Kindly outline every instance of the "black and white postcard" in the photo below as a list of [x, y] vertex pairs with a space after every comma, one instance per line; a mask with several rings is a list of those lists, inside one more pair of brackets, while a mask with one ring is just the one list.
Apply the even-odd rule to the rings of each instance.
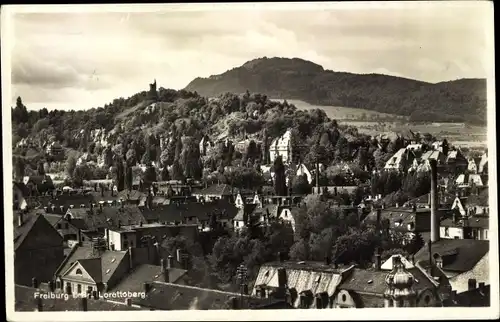
[[1, 11], [2, 97], [6, 304], [8, 321], [272, 320], [443, 319], [487, 319], [499, 317], [497, 179], [493, 3], [486, 1], [343, 2], [273, 3], [58, 5], [3, 6]]

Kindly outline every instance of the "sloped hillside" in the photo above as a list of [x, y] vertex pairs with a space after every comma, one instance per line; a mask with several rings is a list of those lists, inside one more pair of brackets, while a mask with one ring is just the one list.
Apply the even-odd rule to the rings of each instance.
[[248, 61], [241, 66], [208, 78], [195, 78], [185, 89], [195, 91], [205, 96], [212, 97], [227, 92], [242, 93], [246, 91], [263, 93], [270, 97], [302, 100], [311, 104], [349, 107], [373, 110], [378, 112], [408, 116], [414, 121], [463, 122], [479, 124], [486, 124], [486, 79], [463, 79], [435, 84], [398, 77], [376, 74], [357, 74], [331, 71], [311, 62], [296, 58], [264, 58]]

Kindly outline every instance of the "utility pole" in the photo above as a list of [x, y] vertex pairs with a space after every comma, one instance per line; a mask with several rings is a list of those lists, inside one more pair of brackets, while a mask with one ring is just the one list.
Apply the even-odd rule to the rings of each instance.
[[237, 279], [239, 280], [240, 290], [240, 309], [243, 309], [243, 297], [244, 289], [246, 284], [247, 274], [247, 269], [242, 263], [237, 269]]

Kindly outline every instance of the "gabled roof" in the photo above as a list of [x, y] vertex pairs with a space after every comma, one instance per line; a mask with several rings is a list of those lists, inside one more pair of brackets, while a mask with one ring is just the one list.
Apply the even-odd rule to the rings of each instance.
[[343, 280], [339, 285], [337, 289], [343, 289], [351, 291], [368, 293], [379, 294], [383, 294], [387, 287], [385, 280], [387, 273], [386, 271], [380, 271], [354, 268]]
[[[163, 277], [162, 273], [161, 266], [146, 264], [142, 264], [137, 267], [130, 273], [126, 277], [121, 280], [117, 286], [113, 288], [113, 291], [138, 292], [144, 292], [144, 283], [147, 282], [163, 281]], [[175, 268], [168, 269], [170, 283], [175, 283], [183, 276], [187, 274], [187, 270]]]
[[[35, 224], [38, 220], [46, 220], [43, 217], [34, 213], [23, 214], [23, 224], [19, 227], [16, 221], [14, 224], [14, 250], [17, 250], [29, 234], [31, 230]], [[15, 217], [19, 216], [19, 214]]]
[[[240, 298], [240, 293], [233, 293], [212, 289], [208, 289], [184, 285], [158, 282], [152, 282], [150, 291], [146, 295], [146, 299], [138, 298], [134, 298], [132, 302], [141, 306], [161, 310], [224, 310], [231, 309], [231, 298]], [[249, 308], [260, 306], [269, 303], [269, 299], [264, 299], [252, 297], [244, 295]]]
[[[96, 276], [100, 275], [99, 274], [97, 259], [100, 263], [100, 272], [101, 276], [100, 281], [106, 283], [115, 273], [118, 266], [126, 257], [127, 251], [115, 251], [107, 250], [99, 256], [94, 251], [92, 247], [86, 246], [80, 246], [76, 245], [65, 259], [56, 272], [56, 276], [66, 273], [73, 264], [78, 261], [82, 264], [89, 274]], [[93, 261], [83, 261], [88, 259], [93, 259]]]
[[[489, 242], [484, 240], [462, 239], [442, 239], [432, 244], [432, 255], [439, 254], [443, 259], [443, 265], [442, 269], [445, 271], [453, 271], [463, 273], [471, 270], [489, 251]], [[415, 256], [416, 261], [428, 261], [429, 257], [428, 247], [426, 245], [417, 252]]]
[[477, 228], [488, 229], [489, 227], [489, 217], [473, 216], [472, 217], [456, 222], [451, 218], [447, 218], [441, 221], [440, 226], [445, 227], [468, 227]]
[[159, 210], [147, 210], [147, 208], [143, 208], [143, 211], [149, 212], [148, 217], [158, 216], [156, 220], [163, 222], [168, 222], [181, 221], [186, 218], [191, 217], [196, 217], [201, 221], [208, 221], [213, 212], [218, 215], [220, 219], [232, 219], [236, 216], [238, 209], [236, 206], [225, 200], [215, 200], [217, 201], [203, 203], [195, 202], [176, 204], [175, 203], [155, 208]]
[[95, 283], [99, 283], [102, 281], [101, 262], [100, 258], [90, 258], [86, 259], [80, 259], [73, 263], [63, 274], [64, 275], [66, 274], [77, 265], [80, 264], [83, 269], [87, 272], [94, 281]]

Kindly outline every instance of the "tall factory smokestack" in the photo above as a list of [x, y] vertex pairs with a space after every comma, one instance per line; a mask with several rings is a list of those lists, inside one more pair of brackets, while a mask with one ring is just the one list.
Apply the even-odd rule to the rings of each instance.
[[436, 160], [432, 159], [430, 160], [431, 174], [431, 242], [433, 243], [439, 241], [439, 224], [440, 220], [437, 212], [438, 202], [437, 179], [437, 164]]

